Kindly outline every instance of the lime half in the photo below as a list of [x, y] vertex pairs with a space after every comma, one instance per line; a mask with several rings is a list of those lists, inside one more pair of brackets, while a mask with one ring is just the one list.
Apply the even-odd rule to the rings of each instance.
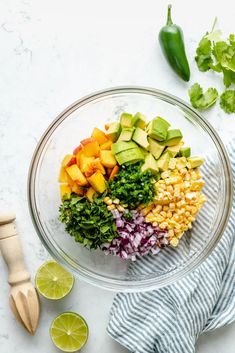
[[50, 328], [50, 332], [51, 338], [56, 347], [65, 352], [74, 352], [81, 349], [86, 343], [88, 338], [88, 327], [86, 321], [79, 315], [75, 313], [71, 312], [65, 312], [56, 317], [52, 323]]
[[36, 281], [36, 287], [39, 293], [48, 299], [57, 300], [62, 298], [66, 296], [71, 290], [73, 286], [74, 282], [74, 277], [60, 265], [56, 261], [52, 260], [43, 264], [38, 270], [36, 274], [35, 283]]

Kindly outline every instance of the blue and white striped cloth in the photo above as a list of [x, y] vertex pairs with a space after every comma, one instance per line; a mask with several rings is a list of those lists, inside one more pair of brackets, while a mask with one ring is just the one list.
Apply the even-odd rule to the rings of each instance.
[[[212, 330], [230, 324], [235, 318], [235, 199], [233, 205], [230, 219], [222, 238], [217, 246], [208, 259], [191, 274], [178, 282], [164, 288], [148, 292], [134, 293], [120, 293], [116, 295], [110, 314], [110, 319], [107, 330], [109, 335], [132, 352], [139, 353], [195, 353], [195, 344], [200, 333]], [[235, 141], [233, 145], [227, 146], [233, 171], [233, 185], [235, 185]]]

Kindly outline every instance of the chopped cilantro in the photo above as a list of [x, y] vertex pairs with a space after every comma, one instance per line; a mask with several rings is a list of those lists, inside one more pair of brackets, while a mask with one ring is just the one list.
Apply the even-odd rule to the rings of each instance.
[[148, 170], [144, 172], [141, 172], [142, 163], [135, 163], [137, 164], [126, 165], [122, 165], [119, 172], [114, 179], [109, 182], [109, 188], [110, 194], [112, 198], [117, 198], [124, 204], [128, 204], [129, 207], [134, 208], [141, 204], [145, 204], [146, 205], [152, 201], [154, 197], [155, 191], [154, 185], [152, 182], [154, 178], [153, 174]]
[[65, 228], [68, 233], [76, 239], [74, 240], [90, 248], [96, 249], [105, 242], [111, 242], [114, 237], [117, 236], [116, 227], [112, 213], [108, 211], [102, 197], [95, 197], [91, 204], [86, 198], [82, 198], [72, 193], [70, 198], [64, 200], [59, 209], [60, 214], [59, 219], [61, 222], [65, 224]]
[[125, 212], [123, 213], [123, 217], [127, 220], [132, 220], [133, 218], [133, 214], [132, 213], [128, 211], [129, 212]]

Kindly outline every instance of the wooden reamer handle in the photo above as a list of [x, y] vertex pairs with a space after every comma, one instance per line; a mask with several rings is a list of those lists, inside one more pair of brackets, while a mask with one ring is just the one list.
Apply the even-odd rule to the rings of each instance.
[[8, 267], [9, 274], [8, 281], [11, 286], [30, 280], [30, 274], [26, 271], [19, 237], [15, 226], [13, 222], [15, 219], [15, 215], [10, 213], [0, 216], [0, 249], [2, 253], [4, 259]]

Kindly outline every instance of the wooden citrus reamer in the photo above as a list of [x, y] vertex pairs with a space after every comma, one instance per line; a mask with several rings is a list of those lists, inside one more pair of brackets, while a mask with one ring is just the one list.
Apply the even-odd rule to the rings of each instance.
[[36, 290], [30, 281], [30, 276], [25, 268], [21, 246], [19, 237], [15, 226], [13, 222], [16, 218], [14, 214], [8, 213], [9, 214], [0, 215], [0, 249], [4, 259], [8, 267], [9, 274], [8, 279], [9, 285], [11, 286], [10, 290], [9, 299], [10, 306], [17, 319], [27, 329], [30, 334], [34, 334], [37, 328], [38, 324], [40, 311], [39, 300]]

